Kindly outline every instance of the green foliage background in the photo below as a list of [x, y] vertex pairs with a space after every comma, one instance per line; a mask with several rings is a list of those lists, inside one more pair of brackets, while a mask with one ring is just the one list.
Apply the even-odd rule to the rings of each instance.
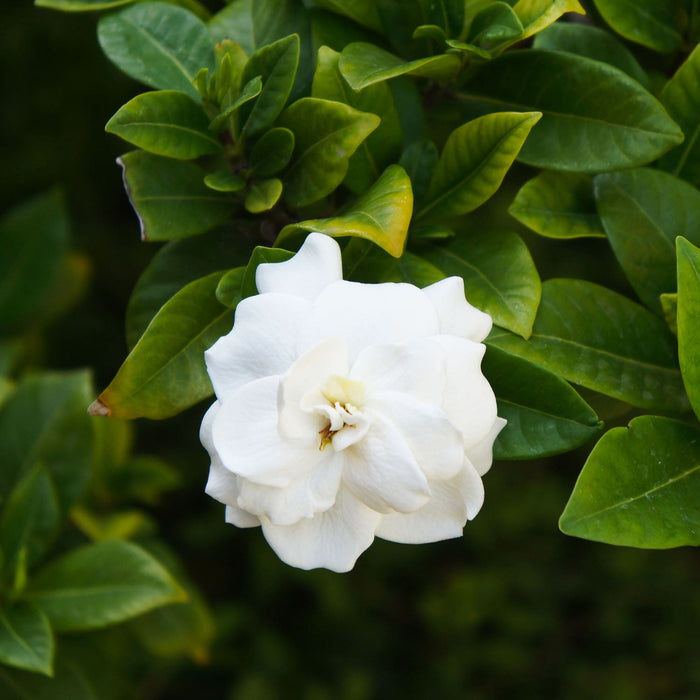
[[[700, 566], [693, 550], [646, 551], [611, 547], [565, 537], [555, 527], [588, 450], [530, 463], [496, 463], [485, 479], [486, 503], [479, 517], [467, 526], [463, 539], [418, 548], [377, 541], [349, 575], [296, 571], [282, 564], [265, 544], [260, 532], [240, 530], [224, 525], [220, 506], [202, 494], [209, 463], [196, 438], [204, 407], [197, 406], [166, 422], [138, 421], [137, 448], [164, 458], [182, 474], [182, 485], [150, 509], [166, 542], [179, 553], [185, 568], [213, 608], [218, 632], [209, 652], [189, 657], [148, 656], [125, 626], [60, 642], [96, 659], [105, 683], [98, 697], [173, 698], [203, 697], [240, 699], [409, 697], [472, 698], [695, 698], [700, 694], [700, 666], [697, 662]], [[92, 272], [87, 296], [70, 314], [52, 325], [32, 347], [32, 364], [53, 368], [93, 367], [96, 386], [106, 386], [127, 352], [123, 324], [127, 299], [157, 244], [142, 245], [114, 158], [125, 150], [118, 138], [104, 135], [103, 126], [116, 109], [142, 89], [111, 65], [96, 45], [94, 16], [56, 14], [15, 0], [4, 5], [0, 68], [5, 80], [4, 104], [0, 114], [4, 184], [0, 194], [2, 209], [57, 184], [67, 197], [76, 248], [89, 259]], [[561, 243], [567, 254], [553, 257], [538, 238], [505, 214], [520, 186], [537, 172], [521, 165], [513, 169], [488, 209], [486, 225], [517, 230], [528, 243], [543, 279], [571, 275], [632, 293], [601, 240], [583, 239]]]

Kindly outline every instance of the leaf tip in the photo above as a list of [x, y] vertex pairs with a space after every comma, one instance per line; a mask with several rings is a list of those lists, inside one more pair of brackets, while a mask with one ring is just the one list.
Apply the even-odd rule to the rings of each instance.
[[105, 416], [110, 417], [112, 412], [110, 407], [98, 397], [87, 409], [88, 414], [92, 416]]

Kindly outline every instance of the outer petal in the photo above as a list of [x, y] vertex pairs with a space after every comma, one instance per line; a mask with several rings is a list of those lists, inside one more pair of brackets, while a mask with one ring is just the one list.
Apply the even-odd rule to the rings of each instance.
[[351, 570], [358, 556], [371, 545], [380, 516], [357, 500], [348, 490], [341, 487], [334, 507], [310, 519], [304, 519], [293, 525], [285, 526], [273, 525], [269, 520], [262, 518], [263, 532], [268, 542], [282, 560], [291, 565], [307, 570], [322, 567], [338, 572], [345, 572]]
[[493, 460], [493, 445], [496, 438], [500, 432], [508, 422], [500, 417], [496, 417], [494, 424], [488, 434], [479, 442], [468, 449], [467, 455], [479, 475], [485, 474], [491, 467]]
[[247, 384], [224, 401], [214, 419], [212, 428], [213, 444], [226, 468], [238, 475], [257, 483], [269, 486], [284, 487], [308, 474], [324, 456], [317, 448], [298, 447], [295, 443], [283, 439], [278, 430], [277, 395], [281, 377], [267, 377]]
[[220, 405], [218, 401], [212, 405], [203, 418], [200, 434], [202, 443], [209, 453], [211, 459], [210, 474], [204, 491], [209, 495], [222, 503], [227, 504], [226, 515], [226, 521], [240, 527], [254, 527], [260, 524], [259, 519], [236, 505], [239, 492], [239, 478], [224, 467], [213, 445], [212, 432], [213, 421], [219, 410]]
[[479, 343], [486, 338], [492, 328], [492, 320], [490, 316], [469, 304], [465, 298], [464, 283], [463, 279], [459, 277], [450, 277], [422, 289], [423, 293], [427, 295], [436, 308], [440, 321], [441, 333], [463, 337]]
[[426, 477], [420, 469], [401, 432], [389, 421], [374, 413], [368, 432], [364, 439], [344, 451], [346, 460], [343, 479], [354, 495], [369, 507], [376, 511], [385, 513], [395, 510], [402, 512], [411, 512], [423, 506], [430, 499], [430, 490]]
[[429, 482], [434, 479], [443, 480], [453, 477], [463, 468], [464, 458], [464, 450], [462, 434], [449, 420], [441, 408], [420, 401], [410, 395], [397, 392], [384, 392], [373, 396], [366, 403], [365, 408], [367, 412], [378, 413], [395, 426], [408, 446], [420, 469]]
[[325, 288], [315, 301], [313, 311], [300, 334], [298, 351], [303, 352], [329, 336], [345, 339], [348, 349], [351, 364], [362, 349], [373, 344], [395, 343], [436, 334], [439, 328], [438, 318], [434, 306], [418, 288], [404, 283], [387, 283], [371, 285], [344, 281], [339, 281]]
[[241, 478], [238, 505], [246, 511], [258, 516], [268, 518], [272, 524], [284, 526], [293, 524], [304, 518], [307, 519], [327, 510], [334, 505], [340, 485], [344, 459], [332, 450], [325, 450], [323, 461], [307, 475], [283, 488], [278, 488], [256, 484]]
[[466, 461], [464, 469], [452, 479], [441, 482], [431, 482], [432, 498], [424, 507], [413, 513], [393, 513], [383, 516], [376, 532], [377, 536], [390, 541], [411, 544], [425, 543], [460, 537], [467, 520], [475, 517], [483, 501], [483, 486], [473, 467]]
[[340, 249], [336, 241], [328, 236], [318, 233], [310, 233], [300, 249], [290, 260], [280, 263], [267, 263], [259, 265], [256, 271], [256, 286], [261, 294], [273, 292], [297, 296], [312, 300], [328, 285], [342, 279], [342, 263]]
[[236, 310], [233, 330], [227, 335], [222, 337], [204, 353], [208, 372], [218, 398], [225, 398], [244, 384], [266, 376], [283, 374], [296, 359], [296, 339], [303, 319], [311, 313], [311, 304], [305, 300], [288, 295], [270, 294], [250, 297], [240, 302]]

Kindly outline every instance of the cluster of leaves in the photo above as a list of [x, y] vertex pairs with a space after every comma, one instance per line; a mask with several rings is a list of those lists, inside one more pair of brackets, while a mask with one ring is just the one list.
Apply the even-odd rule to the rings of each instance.
[[91, 690], [99, 675], [86, 658], [56, 648], [56, 635], [101, 629], [130, 619], [133, 631], [147, 649], [162, 654], [204, 654], [213, 630], [205, 607], [157, 536], [155, 524], [141, 507], [157, 501], [163, 492], [178, 484], [175, 471], [156, 458], [132, 455], [132, 425], [122, 421], [103, 422], [90, 417], [85, 410], [94, 389], [89, 371], [47, 372], [32, 367], [32, 348], [41, 343], [43, 326], [67, 310], [84, 288], [90, 270], [81, 256], [70, 252], [69, 227], [65, 208], [58, 193], [48, 193], [18, 206], [0, 221], [0, 247], [9, 254], [2, 258], [3, 273], [0, 294], [0, 484], [0, 663], [13, 668], [0, 668], [0, 694], [4, 697], [94, 697]]
[[[589, 457], [560, 523], [565, 533], [643, 548], [698, 544], [700, 346], [697, 313], [700, 230], [699, 11], [695, 0], [594, 1], [587, 16], [577, 0], [315, 0], [234, 0], [214, 15], [194, 0], [131, 2], [127, 0], [41, 0], [41, 4], [64, 10], [112, 9], [98, 20], [98, 38], [107, 57], [126, 74], [153, 88], [120, 108], [106, 128], [138, 148], [121, 157], [126, 188], [145, 240], [166, 241], [135, 287], [127, 313], [127, 335], [132, 351], [91, 411], [122, 418], [173, 416], [211, 394], [202, 352], [230, 328], [237, 301], [256, 292], [253, 273], [261, 261], [282, 260], [308, 230], [352, 239], [343, 246], [346, 278], [372, 282], [404, 280], [423, 286], [449, 275], [463, 276], [468, 299], [495, 319], [484, 367], [508, 424], [495, 445], [496, 458], [518, 460], [564, 453], [600, 435], [604, 427], [594, 408], [601, 395], [614, 401], [617, 415], [651, 412], [604, 434]], [[470, 214], [496, 194], [515, 161], [542, 170], [520, 188], [508, 211], [516, 221], [546, 239], [557, 256], [565, 238], [603, 238], [640, 301], [581, 279], [541, 279], [524, 237], [512, 231], [482, 230]]]

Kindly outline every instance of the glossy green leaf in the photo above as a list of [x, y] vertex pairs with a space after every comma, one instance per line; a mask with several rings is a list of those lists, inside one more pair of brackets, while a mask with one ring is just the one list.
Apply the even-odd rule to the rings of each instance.
[[352, 90], [340, 73], [338, 66], [339, 54], [328, 47], [320, 47], [318, 54], [318, 62], [312, 85], [312, 97], [342, 102], [360, 111], [376, 114], [381, 120], [379, 125], [361, 144], [350, 160], [344, 184], [357, 193], [365, 192], [376, 180], [387, 166], [395, 161], [401, 147], [401, 125], [392, 94], [388, 86], [384, 84], [373, 85], [359, 92]]
[[184, 593], [165, 569], [154, 557], [133, 543], [116, 540], [106, 540], [73, 550], [45, 567], [37, 574], [24, 594], [26, 599], [37, 604], [48, 617], [54, 630], [59, 632], [95, 629], [123, 621], [163, 605], [184, 599]]
[[24, 602], [19, 602], [9, 605], [4, 605], [0, 610], [0, 662], [10, 666], [51, 676], [53, 667], [54, 639], [48, 619], [36, 605]]
[[257, 97], [262, 92], [263, 86], [261, 76], [257, 75], [246, 82], [237, 98], [220, 114], [212, 120], [209, 125], [209, 129], [214, 132], [221, 132], [227, 128], [232, 117], [242, 106]]
[[301, 207], [317, 201], [334, 190], [343, 180], [347, 172], [349, 159], [364, 140], [379, 125], [380, 119], [376, 115], [362, 112], [341, 103], [314, 98], [301, 98], [282, 113], [278, 125], [293, 131], [295, 138], [295, 148], [291, 163], [283, 178], [285, 199], [292, 207]]
[[635, 58], [625, 45], [608, 32], [600, 28], [580, 23], [568, 22], [556, 22], [537, 35], [534, 40], [533, 47], [537, 49], [565, 51], [593, 59], [613, 66], [621, 70], [644, 86], [648, 87], [648, 77]]
[[339, 59], [339, 70], [350, 86], [356, 90], [403, 75], [411, 75], [439, 80], [446, 80], [455, 76], [461, 67], [460, 59], [452, 54], [443, 54], [414, 60], [408, 62], [370, 43], [358, 42], [349, 45], [343, 49]]
[[677, 323], [679, 348], [679, 360], [685, 388], [696, 416], [700, 416], [700, 249], [679, 236], [676, 240], [678, 263]]
[[262, 246], [257, 246], [254, 250], [246, 267], [241, 286], [241, 297], [244, 298], [258, 294], [258, 290], [256, 284], [256, 274], [257, 268], [260, 264], [284, 262], [292, 257], [293, 253], [289, 251], [277, 248], [270, 248]]
[[221, 278], [217, 286], [215, 294], [218, 301], [222, 304], [234, 310], [242, 297], [242, 287], [246, 271], [246, 267], [242, 266], [233, 269], [224, 274]]
[[34, 4], [39, 7], [44, 7], [61, 11], [71, 12], [94, 11], [110, 9], [135, 2], [137, 0], [35, 0]]
[[468, 38], [469, 42], [489, 51], [494, 51], [522, 37], [524, 29], [522, 24], [515, 12], [508, 3], [496, 1], [491, 3], [478, 12], [471, 23]]
[[632, 420], [627, 428], [616, 428], [606, 433], [593, 450], [582, 470], [570, 499], [560, 519], [560, 528], [566, 534], [611, 544], [644, 548], [663, 549], [685, 545], [700, 545], [700, 430], [680, 422], [658, 416], [642, 416]]
[[542, 297], [531, 338], [526, 342], [512, 334], [494, 329], [489, 337], [490, 343], [539, 365], [574, 383], [641, 408], [680, 412], [687, 411], [688, 405], [677, 364], [675, 339], [662, 320], [643, 307], [608, 289], [583, 280], [555, 279], [542, 284]]
[[469, 122], [453, 131], [448, 138], [433, 175], [423, 206], [417, 213], [416, 218], [444, 218], [462, 215], [475, 209], [493, 195], [500, 186], [506, 173], [514, 161], [533, 127], [542, 115], [538, 113], [507, 112], [486, 115]]
[[293, 132], [288, 129], [277, 127], [267, 131], [254, 145], [250, 155], [250, 167], [252, 172], [259, 177], [267, 177], [277, 174], [289, 164], [294, 150], [295, 139]]
[[414, 39], [433, 39], [440, 46], [444, 45], [447, 38], [444, 28], [433, 24], [425, 24], [417, 27], [414, 31], [412, 35]]
[[236, 192], [241, 190], [246, 186], [246, 181], [240, 176], [235, 174], [229, 169], [224, 169], [213, 172], [206, 175], [203, 180], [204, 184], [209, 188], [218, 192]]
[[84, 412], [92, 391], [89, 373], [83, 371], [67, 373], [45, 373], [28, 376], [19, 382], [0, 412], [0, 493], [7, 497], [38, 463], [50, 476], [61, 511], [65, 514], [80, 494], [88, 477], [94, 448], [91, 420]]
[[232, 323], [232, 311], [216, 300], [215, 291], [223, 272], [216, 272], [186, 285], [162, 306], [122, 365], [112, 381], [90, 408], [92, 415], [106, 415], [122, 418], [146, 417], [156, 419], [173, 416], [210, 395], [213, 390], [204, 363], [204, 352], [222, 335], [230, 330]]
[[461, 235], [441, 246], [431, 245], [420, 249], [421, 255], [449, 276], [455, 275], [463, 278], [465, 282], [466, 297], [471, 304], [491, 315], [495, 324], [526, 337], [530, 335], [540, 299], [541, 289], [540, 279], [527, 247], [517, 234], [502, 232], [470, 232]]
[[657, 100], [634, 80], [614, 67], [584, 57], [562, 52], [530, 49], [509, 52], [494, 60], [484, 64], [467, 84], [460, 98], [464, 114], [474, 115], [506, 110], [543, 112], [542, 118], [532, 130], [518, 157], [521, 162], [540, 167], [585, 172], [604, 171], [641, 165], [655, 159], [682, 141], [682, 133]]
[[244, 205], [247, 211], [254, 214], [264, 212], [270, 210], [277, 202], [282, 194], [283, 186], [281, 180], [274, 178], [259, 180], [254, 181], [250, 186], [245, 199]]
[[194, 163], [173, 160], [141, 151], [133, 151], [120, 157], [117, 162], [122, 166], [125, 185], [131, 203], [139, 219], [142, 240], [154, 241], [175, 239], [205, 232], [226, 220], [232, 214], [233, 202], [226, 195], [213, 191], [203, 183], [204, 172]]
[[246, 264], [249, 256], [249, 245], [237, 227], [215, 229], [200, 236], [171, 242], [159, 250], [136, 284], [128, 304], [126, 315], [126, 330], [127, 342], [130, 349], [134, 346], [160, 308], [172, 297], [187, 284], [199, 278], [219, 270]]
[[375, 4], [372, 0], [317, 0], [316, 4], [353, 20], [358, 23], [375, 31], [381, 31], [381, 22]]
[[523, 185], [508, 210], [513, 217], [532, 230], [546, 237], [566, 239], [582, 237], [606, 237], [596, 209], [592, 179], [585, 174], [544, 171]]
[[700, 187], [700, 46], [697, 46], [664, 88], [661, 94], [661, 101], [671, 116], [681, 127], [686, 139], [679, 147], [672, 150], [661, 159], [660, 166], [678, 176], [684, 178]]
[[388, 168], [371, 188], [351, 205], [343, 214], [333, 218], [311, 220], [289, 225], [283, 229], [275, 242], [275, 246], [282, 245], [289, 237], [309, 232], [316, 231], [335, 237], [354, 236], [369, 240], [395, 257], [401, 257], [411, 217], [413, 201], [410, 180], [401, 166], [393, 165]]
[[595, 413], [567, 382], [556, 375], [521, 358], [510, 354], [494, 346], [489, 346], [482, 362], [482, 370], [496, 394], [498, 405], [498, 415], [508, 421], [494, 444], [494, 459], [514, 460], [538, 458], [561, 453], [579, 446], [600, 433], [602, 426]]
[[683, 181], [659, 170], [641, 168], [599, 175], [595, 179], [595, 193], [599, 214], [615, 255], [636, 293], [645, 304], [658, 313], [662, 311], [659, 297], [663, 293], [673, 293], [676, 289], [676, 269], [675, 240], [678, 235], [683, 236], [700, 245], [700, 191]]
[[257, 50], [250, 58], [243, 71], [243, 80], [247, 81], [256, 76], [262, 76], [262, 91], [255, 101], [243, 105], [241, 109], [241, 120], [244, 124], [242, 132], [248, 135], [260, 133], [270, 127], [281, 112], [291, 92], [295, 79], [300, 57], [300, 39], [298, 35], [293, 34]]
[[16, 331], [32, 322], [57, 277], [62, 259], [68, 249], [68, 224], [67, 213], [61, 198], [55, 191], [37, 196], [17, 206], [4, 215], [0, 222], [0, 319], [0, 335]]
[[100, 45], [109, 59], [127, 75], [154, 88], [179, 90], [199, 101], [199, 95], [192, 82], [199, 69], [207, 68], [213, 71], [215, 67], [215, 58], [213, 42], [203, 22], [190, 12], [174, 5], [160, 2], [139, 2], [119, 12], [103, 16], [98, 23], [98, 37]]
[[549, 26], [565, 13], [570, 12], [581, 14], [586, 14], [578, 0], [518, 0], [513, 8], [524, 28], [522, 39], [532, 36]]
[[187, 160], [203, 155], [215, 153], [220, 150], [221, 144], [208, 129], [208, 120], [201, 106], [184, 93], [173, 90], [167, 90], [141, 94], [126, 104], [110, 119], [105, 128], [107, 132], [113, 133], [142, 149], [158, 155]]
[[676, 8], [675, 3], [664, 0], [644, 0], [644, 2], [630, 2], [626, 0], [593, 0], [596, 7], [606, 22], [619, 34], [625, 38], [659, 52], [666, 53], [672, 52], [680, 48], [682, 39], [676, 25]]

